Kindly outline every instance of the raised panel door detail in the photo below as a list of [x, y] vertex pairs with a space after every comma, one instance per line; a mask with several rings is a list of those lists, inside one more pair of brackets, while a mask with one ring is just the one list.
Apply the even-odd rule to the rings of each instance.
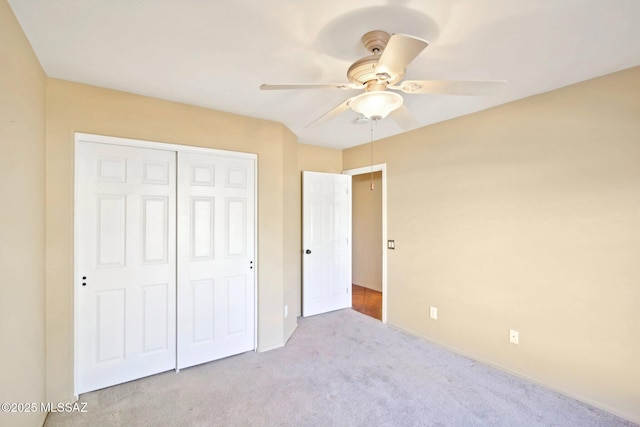
[[191, 181], [191, 185], [202, 186], [215, 186], [215, 165], [208, 165], [192, 165]]
[[191, 260], [207, 260], [214, 258], [214, 242], [215, 200], [211, 197], [197, 197], [191, 199]]
[[331, 209], [330, 216], [332, 227], [332, 234], [331, 241], [335, 243], [346, 236], [346, 220], [343, 214], [344, 210], [339, 202], [334, 201], [330, 208]]
[[142, 242], [143, 240], [143, 261], [146, 263], [167, 263], [168, 223], [168, 197], [142, 197], [143, 213], [142, 229], [143, 233]]
[[226, 201], [226, 225], [225, 229], [226, 251], [228, 257], [236, 257], [245, 256], [246, 252], [246, 217], [247, 219], [246, 202], [244, 199], [236, 198], [228, 198]]
[[329, 282], [330, 284], [328, 288], [331, 296], [335, 296], [345, 292], [341, 279], [343, 270], [343, 262], [342, 258], [339, 253], [338, 255], [331, 256], [330, 261], [334, 267], [329, 273]]
[[126, 196], [121, 196], [99, 195], [97, 198], [97, 237], [96, 241], [97, 245], [97, 266], [102, 268], [115, 267], [121, 267], [125, 265], [125, 246], [126, 224], [125, 220], [126, 210]]
[[193, 342], [197, 343], [214, 340], [215, 336], [215, 320], [214, 316], [215, 310], [215, 295], [214, 282], [211, 278], [206, 280], [200, 280], [192, 282], [193, 294]]
[[309, 240], [307, 241], [312, 244], [323, 244], [324, 218], [324, 205], [320, 202], [312, 202], [310, 205], [309, 215], [311, 224], [309, 229], [311, 233], [307, 236]]
[[[319, 258], [313, 258], [308, 260], [306, 265], [308, 271], [312, 272], [315, 278], [319, 281], [326, 282], [327, 280], [328, 272], [326, 268], [324, 268], [323, 259]], [[322, 299], [323, 295], [323, 287], [313, 287], [305, 290], [305, 291], [311, 299], [316, 300]]]
[[226, 286], [228, 314], [227, 330], [227, 334], [232, 335], [242, 333], [246, 330], [246, 314], [247, 309], [246, 304], [246, 276], [232, 276], [226, 278]]
[[247, 184], [247, 178], [246, 169], [236, 169], [229, 168], [227, 171], [226, 186], [229, 188], [245, 188]]
[[124, 359], [125, 355], [125, 346], [126, 336], [125, 332], [126, 312], [126, 293], [125, 289], [116, 289], [114, 290], [101, 292], [96, 295], [96, 312], [95, 337], [97, 345], [96, 360], [96, 364]]
[[142, 286], [142, 299], [143, 335], [142, 352], [147, 353], [167, 349], [168, 337], [169, 312], [168, 299], [168, 284], [165, 283], [161, 284]]
[[147, 161], [143, 163], [143, 177], [142, 182], [146, 184], [167, 185], [169, 182], [169, 164], [165, 162], [151, 162]]
[[97, 173], [96, 180], [99, 182], [126, 182], [126, 173], [127, 163], [126, 158], [116, 158], [97, 156], [97, 167], [96, 169]]

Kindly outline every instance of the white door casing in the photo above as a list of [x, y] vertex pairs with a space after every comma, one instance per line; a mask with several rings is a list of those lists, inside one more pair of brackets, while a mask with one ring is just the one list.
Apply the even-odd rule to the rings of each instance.
[[77, 318], [76, 331], [78, 335], [76, 389], [77, 393], [98, 389], [175, 368], [176, 253], [175, 248], [175, 153], [167, 151], [100, 144], [87, 142], [77, 144], [76, 165], [76, 288]]
[[302, 313], [305, 317], [330, 311], [351, 307], [351, 186], [351, 176], [345, 175], [303, 171], [303, 180], [303, 302]]
[[255, 161], [250, 159], [178, 152], [178, 369], [255, 349], [254, 301], [255, 297], [254, 220], [255, 212]]

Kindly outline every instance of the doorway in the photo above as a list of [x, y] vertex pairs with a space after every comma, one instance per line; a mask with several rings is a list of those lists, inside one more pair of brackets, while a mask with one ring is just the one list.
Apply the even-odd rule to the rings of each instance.
[[353, 252], [352, 265], [353, 303], [352, 308], [386, 323], [387, 282], [386, 277], [387, 261], [386, 244], [386, 164], [380, 164], [346, 171], [342, 173], [353, 176], [352, 188], [353, 223], [352, 230]]

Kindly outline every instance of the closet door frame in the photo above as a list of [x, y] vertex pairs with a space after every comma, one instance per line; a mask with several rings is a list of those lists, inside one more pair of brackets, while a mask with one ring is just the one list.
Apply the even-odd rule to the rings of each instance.
[[[258, 323], [258, 272], [259, 268], [258, 247], [258, 160], [257, 154], [239, 152], [209, 148], [189, 146], [159, 142], [76, 132], [74, 136], [75, 141], [74, 150], [83, 142], [99, 143], [123, 146], [154, 149], [174, 152], [210, 154], [238, 158], [250, 159], [254, 161], [254, 211], [253, 238], [255, 243], [253, 257], [255, 261], [253, 270], [254, 292], [253, 310], [254, 316], [254, 329], [253, 350], [257, 351]], [[78, 312], [78, 293], [81, 288], [82, 279], [80, 275], [78, 259], [79, 248], [77, 236], [78, 229], [75, 218], [77, 207], [74, 201], [74, 277], [73, 281], [74, 293], [74, 394], [78, 397], [78, 363], [79, 337], [77, 332], [79, 319]], [[76, 178], [74, 172], [74, 196], [77, 192]]]

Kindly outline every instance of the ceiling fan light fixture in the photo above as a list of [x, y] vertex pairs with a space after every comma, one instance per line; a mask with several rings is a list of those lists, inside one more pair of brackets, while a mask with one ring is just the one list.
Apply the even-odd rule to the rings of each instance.
[[403, 102], [403, 97], [396, 93], [385, 91], [374, 91], [370, 92], [366, 92], [351, 99], [349, 105], [352, 109], [369, 119], [379, 120], [385, 118], [388, 114], [402, 106]]

